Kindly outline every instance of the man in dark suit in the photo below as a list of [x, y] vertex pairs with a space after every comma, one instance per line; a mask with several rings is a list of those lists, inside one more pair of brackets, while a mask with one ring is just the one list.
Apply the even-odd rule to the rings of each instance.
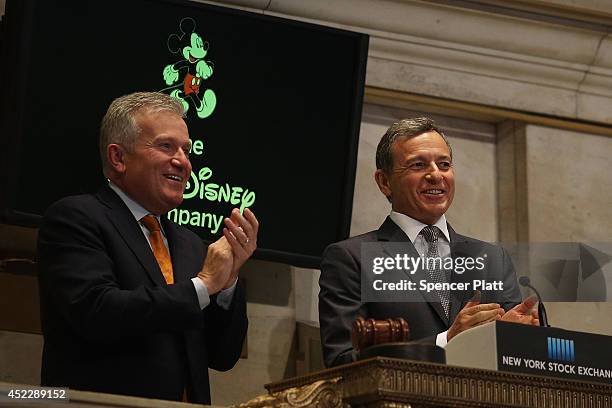
[[44, 339], [41, 384], [47, 386], [65, 386], [76, 389], [210, 404], [208, 369], [229, 370], [238, 361], [247, 329], [245, 291], [237, 278], [239, 269], [256, 248], [258, 221], [248, 208], [242, 215], [236, 208], [226, 220], [223, 236], [206, 248], [194, 233], [169, 221], [164, 215], [182, 202], [184, 189], [192, 170], [188, 155], [191, 146], [181, 104], [170, 96], [157, 93], [135, 93], [114, 100], [101, 123], [100, 148], [104, 174], [110, 181], [97, 194], [68, 197], [52, 205], [46, 212], [40, 232], [38, 245], [41, 309]]
[[[319, 304], [319, 316], [324, 357], [327, 366], [355, 361], [356, 355], [351, 343], [351, 323], [358, 317], [381, 319], [403, 317], [408, 321], [412, 339], [433, 343], [443, 347], [457, 334], [472, 327], [498, 319], [529, 324], [539, 324], [533, 298], [521, 302], [513, 266], [507, 252], [500, 247], [457, 234], [446, 221], [445, 214], [452, 202], [454, 194], [454, 173], [451, 148], [445, 136], [429, 118], [415, 118], [394, 123], [381, 139], [377, 149], [375, 179], [379, 188], [392, 204], [392, 212], [379, 229], [329, 246], [324, 253], [321, 269]], [[450, 260], [457, 265], [459, 259], [480, 259], [484, 266], [481, 270], [474, 268], [469, 272], [445, 271], [433, 264], [407, 272], [405, 263], [393, 273], [374, 273], [370, 261], [375, 258], [395, 259], [404, 254], [411, 258]], [[372, 289], [374, 280], [389, 280], [389, 276], [402, 277], [414, 285], [412, 290], [401, 292], [389, 290], [377, 293]], [[474, 281], [498, 282], [496, 288], [475, 293], [470, 287]], [[439, 285], [442, 289], [422, 289], [419, 285], [420, 280]]]

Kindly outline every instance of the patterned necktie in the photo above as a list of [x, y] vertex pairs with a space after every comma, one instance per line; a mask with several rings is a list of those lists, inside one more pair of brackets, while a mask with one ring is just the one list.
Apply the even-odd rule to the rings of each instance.
[[173, 284], [174, 282], [172, 262], [167, 248], [164, 243], [159, 222], [154, 215], [148, 214], [139, 221], [150, 231], [149, 239], [153, 252], [167, 284]]
[[[438, 238], [441, 231], [435, 226], [427, 226], [422, 229], [420, 234], [423, 235], [428, 244], [428, 248], [426, 257], [432, 261], [426, 261], [426, 267], [430, 275], [430, 277], [433, 283], [442, 283], [446, 282], [446, 277], [441, 267], [441, 260], [438, 248]], [[450, 296], [449, 291], [445, 290], [443, 291], [438, 291], [442, 306], [447, 318], [449, 317]]]

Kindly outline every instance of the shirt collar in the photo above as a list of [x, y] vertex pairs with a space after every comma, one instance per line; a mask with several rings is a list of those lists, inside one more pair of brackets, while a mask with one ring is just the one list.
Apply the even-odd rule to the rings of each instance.
[[136, 220], [139, 221], [146, 215], [151, 214], [147, 210], [134, 200], [130, 197], [111, 181], [109, 179], [109, 186], [112, 190], [116, 192], [117, 194], [122, 200], [126, 205]]
[[[427, 226], [427, 225], [402, 213], [391, 211], [390, 216], [391, 220], [409, 237], [410, 241], [414, 244], [416, 239], [423, 228]], [[439, 228], [447, 242], [450, 242], [448, 227], [444, 213], [434, 225]]]

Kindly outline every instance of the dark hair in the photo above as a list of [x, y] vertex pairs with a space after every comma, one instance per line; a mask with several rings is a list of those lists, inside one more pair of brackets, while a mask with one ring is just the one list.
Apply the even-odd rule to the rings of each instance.
[[404, 119], [391, 125], [381, 139], [378, 145], [376, 153], [376, 168], [384, 171], [388, 174], [393, 168], [393, 158], [391, 150], [394, 143], [398, 138], [411, 137], [417, 136], [426, 132], [434, 131], [441, 135], [447, 145], [452, 159], [452, 149], [445, 135], [432, 119], [425, 117], [418, 117], [410, 119]]

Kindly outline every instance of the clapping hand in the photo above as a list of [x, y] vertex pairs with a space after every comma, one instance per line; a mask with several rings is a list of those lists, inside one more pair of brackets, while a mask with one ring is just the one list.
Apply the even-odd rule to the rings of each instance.
[[250, 258], [257, 247], [257, 237], [259, 225], [258, 221], [254, 214], [250, 209], [246, 208], [242, 215], [239, 210], [235, 208], [231, 213], [230, 218], [225, 218], [224, 222], [226, 226], [223, 230], [224, 237], [231, 247], [233, 255], [233, 263], [232, 272], [225, 285], [224, 289], [232, 286], [237, 278], [238, 272], [247, 259]]
[[223, 230], [223, 237], [209, 245], [207, 255], [202, 269], [198, 274], [206, 286], [209, 294], [212, 295], [224, 289], [231, 287], [235, 282], [240, 268], [253, 253], [257, 246], [257, 236], [259, 224], [253, 212], [246, 208], [243, 216], [238, 209], [233, 209], [230, 217], [224, 220], [226, 226]]
[[459, 313], [452, 324], [447, 333], [447, 340], [449, 341], [455, 336], [461, 332], [476, 326], [500, 319], [504, 315], [504, 310], [500, 305], [495, 303], [481, 304], [480, 299], [481, 296], [480, 291], [476, 291], [475, 295], [470, 299]]
[[501, 320], [504, 321], [524, 324], [538, 326], [540, 325], [537, 308], [534, 307], [537, 303], [537, 297], [534, 295], [532, 295], [527, 298], [520, 304], [509, 310], [502, 316]]

